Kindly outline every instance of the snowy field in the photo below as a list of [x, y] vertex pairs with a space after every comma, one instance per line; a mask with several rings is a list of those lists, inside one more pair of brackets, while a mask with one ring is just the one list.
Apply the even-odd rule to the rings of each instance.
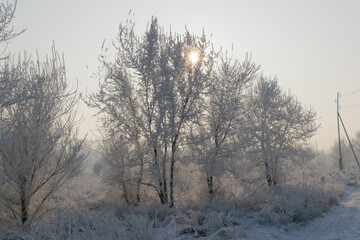
[[[172, 209], [162, 206], [125, 209], [113, 208], [98, 210], [93, 210], [87, 213], [81, 212], [61, 212], [49, 223], [40, 223], [29, 232], [7, 231], [0, 234], [0, 239], [133, 239], [149, 240], [161, 239], [176, 239], [180, 240], [191, 239], [212, 239], [216, 240], [229, 239], [252, 239], [313, 240], [360, 239], [360, 186], [346, 186], [345, 194], [323, 216], [304, 224], [291, 222], [282, 224], [288, 213], [278, 213], [278, 223], [274, 222], [276, 214], [269, 212], [273, 215], [271, 219], [265, 213], [277, 203], [272, 203], [271, 207], [264, 206], [260, 211], [243, 211], [229, 205], [225, 202], [204, 207], [202, 204], [191, 206], [191, 209]], [[293, 220], [296, 214], [292, 213]]]
[[326, 213], [324, 217], [316, 219], [305, 226], [299, 227], [289, 231], [285, 231], [273, 226], [263, 227], [265, 226], [257, 226], [247, 233], [247, 239], [261, 239], [304, 240], [343, 240], [347, 239], [351, 240], [360, 239], [360, 187], [356, 186], [349, 186], [344, 195], [336, 206], [332, 207], [330, 211]]

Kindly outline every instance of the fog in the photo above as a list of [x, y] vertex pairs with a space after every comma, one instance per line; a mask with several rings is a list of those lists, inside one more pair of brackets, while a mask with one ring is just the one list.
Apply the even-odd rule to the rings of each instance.
[[360, 67], [360, 27], [360, 3], [356, 1], [222, 1], [103, 1], [35, 0], [1, 3], [0, 8], [0, 239], [331, 239], [354, 239], [360, 234], [358, 226], [360, 207], [360, 133], [358, 125], [360, 114]]
[[[167, 31], [171, 28], [174, 32], [183, 32], [186, 28], [192, 32], [198, 34], [205, 30], [216, 48], [221, 48], [230, 55], [240, 59], [247, 53], [251, 54], [254, 61], [261, 65], [264, 75], [278, 76], [280, 85], [286, 90], [290, 90], [303, 103], [314, 108], [318, 115], [318, 122], [321, 126], [313, 140], [320, 150], [327, 150], [337, 138], [336, 119], [336, 93], [340, 92], [344, 96], [340, 100], [344, 121], [351, 136], [358, 128], [360, 93], [348, 94], [360, 88], [359, 81], [360, 69], [356, 66], [360, 59], [360, 49], [358, 45], [360, 38], [359, 18], [360, 2], [353, 0], [344, 2], [339, 0], [325, 1], [228, 1], [224, 4], [217, 1], [184, 1], [176, 3], [165, 1], [82, 1], [54, 1], [36, 0], [31, 2], [25, 1], [18, 4], [14, 23], [15, 29], [28, 28], [21, 37], [13, 39], [6, 50], [16, 53], [26, 50], [35, 57], [37, 49], [41, 56], [48, 53], [54, 40], [57, 50], [65, 54], [67, 77], [74, 86], [78, 80], [79, 90], [93, 92], [97, 89], [98, 79], [92, 77], [97, 71], [99, 64], [97, 59], [104, 39], [108, 45], [115, 39], [120, 22], [127, 18], [130, 10], [136, 25], [136, 30], [139, 34], [144, 31], [152, 15], [156, 16]], [[82, 104], [79, 112], [85, 117], [81, 127], [82, 136], [88, 133], [88, 138], [96, 139], [96, 120], [92, 116], [95, 112]]]

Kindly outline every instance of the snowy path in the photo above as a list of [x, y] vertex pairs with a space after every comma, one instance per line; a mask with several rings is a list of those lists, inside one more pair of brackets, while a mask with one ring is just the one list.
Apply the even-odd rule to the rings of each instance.
[[326, 213], [324, 217], [317, 219], [305, 226], [291, 231], [285, 231], [273, 226], [261, 226], [248, 234], [248, 239], [289, 240], [360, 240], [360, 187], [351, 186], [347, 188], [346, 192], [339, 202], [339, 205], [332, 207], [330, 211]]
[[360, 239], [360, 187], [348, 187], [346, 192], [339, 202], [339, 205], [334, 207], [322, 218], [316, 220], [299, 230], [298, 236], [293, 236], [292, 240], [293, 239], [321, 240], [340, 240], [347, 239], [351, 240]]

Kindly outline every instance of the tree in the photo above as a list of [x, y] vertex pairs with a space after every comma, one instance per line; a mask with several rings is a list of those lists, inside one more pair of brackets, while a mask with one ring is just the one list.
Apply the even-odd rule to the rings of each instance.
[[142, 180], [142, 185], [150, 186], [155, 189], [162, 204], [170, 203], [172, 207], [174, 203], [174, 184], [176, 163], [179, 159], [179, 152], [181, 137], [185, 131], [187, 124], [192, 121], [196, 121], [201, 111], [204, 93], [209, 85], [215, 53], [209, 50], [209, 44], [204, 34], [200, 37], [193, 36], [188, 32], [182, 35], [176, 34], [166, 34], [160, 30], [156, 18], [153, 18], [148, 29], [140, 39], [134, 32], [134, 26], [130, 21], [128, 26], [120, 25], [118, 39], [116, 60], [112, 62], [104, 58], [101, 59], [105, 75], [100, 85], [100, 91], [90, 98], [90, 105], [96, 107], [107, 116], [103, 123], [104, 128], [111, 130], [113, 136], [117, 135], [121, 141], [116, 141], [120, 144], [125, 143], [124, 150], [129, 153], [141, 145], [145, 152], [141, 154], [145, 158], [139, 158], [135, 162], [133, 158], [125, 159], [131, 167], [136, 163], [145, 166], [151, 178]]
[[[348, 142], [347, 140], [343, 138], [340, 142], [342, 159], [343, 163], [343, 168], [346, 170], [353, 169], [351, 168], [357, 167], [356, 164], [354, 157]], [[339, 158], [339, 143], [337, 139], [333, 144], [330, 149], [330, 157], [335, 160], [334, 165], [333, 167], [337, 169], [339, 168], [338, 164]]]
[[214, 179], [222, 174], [226, 167], [226, 160], [230, 158], [237, 149], [239, 134], [243, 125], [243, 118], [245, 91], [256, 76], [259, 67], [251, 61], [248, 57], [241, 63], [225, 57], [220, 59], [220, 63], [216, 65], [212, 79], [212, 83], [206, 95], [207, 99], [203, 120], [200, 124], [194, 124], [189, 138], [190, 145], [196, 154], [199, 161], [198, 163], [202, 165], [205, 171], [207, 187], [210, 200], [213, 199], [216, 191], [221, 185], [215, 186]]
[[[22, 30], [18, 32], [15, 32], [13, 27], [11, 25], [12, 20], [14, 19], [14, 15], [16, 10], [17, 1], [15, 0], [13, 4], [11, 4], [7, 2], [6, 4], [2, 3], [0, 5], [0, 44], [6, 43], [10, 40], [16, 37], [25, 31], [25, 29]], [[4, 50], [2, 50], [2, 55], [6, 49], [6, 46], [4, 46]], [[3, 59], [5, 58], [0, 58]]]
[[355, 134], [354, 141], [353, 139], [355, 150], [356, 148], [357, 152], [360, 152], [360, 131], [357, 131]]
[[6, 50], [8, 41], [16, 37], [25, 31], [25, 29], [15, 33], [13, 26], [12, 28], [11, 23], [14, 18], [17, 2], [16, 0], [13, 4], [6, 3], [8, 4], [0, 3], [0, 47], [4, 49], [0, 49], [0, 60], [8, 60], [3, 64], [1, 64], [0, 77], [0, 113], [2, 108], [10, 105], [18, 101], [22, 101], [23, 94], [16, 95], [14, 90], [16, 89], [21, 80], [17, 74], [20, 72], [13, 69], [13, 74], [10, 74], [9, 61], [8, 56], [2, 57]]
[[[343, 164], [344, 169], [350, 171], [348, 170], [356, 169], [358, 168], [357, 161], [358, 159], [359, 161], [360, 153], [360, 132], [359, 131], [355, 132], [354, 136], [351, 140], [352, 146], [351, 148], [349, 141], [343, 137], [340, 142], [341, 149], [341, 153]], [[333, 143], [335, 144], [330, 148], [331, 157], [337, 160], [339, 159], [339, 144], [338, 140]], [[353, 151], [352, 149], [353, 146]]]
[[310, 153], [308, 139], [314, 135], [319, 126], [315, 122], [316, 114], [310, 109], [305, 108], [294, 96], [285, 94], [280, 88], [276, 79], [261, 77], [256, 84], [250, 93], [248, 105], [247, 117], [249, 125], [247, 132], [251, 140], [248, 146], [248, 150], [256, 159], [260, 159], [265, 168], [266, 181], [269, 186], [276, 185], [278, 181], [279, 161], [294, 160], [298, 157], [302, 158]]
[[77, 131], [74, 126], [75, 116], [74, 108], [78, 101], [77, 92], [68, 90], [68, 83], [65, 76], [65, 67], [54, 49], [53, 58], [43, 63], [19, 58], [17, 66], [7, 69], [16, 69], [12, 71], [5, 71], [3, 75], [19, 74], [26, 84], [19, 84], [16, 91], [32, 96], [23, 101], [17, 102], [5, 108], [2, 114], [0, 148], [0, 174], [7, 177], [7, 182], [0, 187], [0, 199], [2, 210], [8, 217], [12, 217], [21, 225], [28, 224], [45, 211], [45, 204], [58, 189], [79, 171], [85, 156], [81, 152], [84, 140], [77, 140]]
[[120, 136], [114, 136], [108, 135], [106, 139], [103, 139], [102, 155], [102, 159], [105, 164], [104, 174], [102, 176], [106, 183], [118, 185], [121, 187], [123, 197], [127, 204], [136, 206], [140, 205], [141, 197], [140, 191], [144, 173], [145, 150], [143, 145], [139, 141], [134, 144], [126, 141]]

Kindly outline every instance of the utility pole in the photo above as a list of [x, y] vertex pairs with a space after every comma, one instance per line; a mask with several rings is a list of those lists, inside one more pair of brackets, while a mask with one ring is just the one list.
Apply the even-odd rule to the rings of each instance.
[[354, 149], [349, 136], [347, 132], [343, 121], [340, 114], [339, 113], [339, 117], [345, 133], [347, 138], [352, 151], [357, 164], [360, 169], [360, 164]]
[[340, 95], [338, 91], [337, 96], [337, 121], [338, 133], [338, 137], [339, 153], [339, 168], [342, 172], [343, 168], [342, 156], [341, 147], [340, 130], [340, 125], [339, 120], [340, 116], [339, 109], [339, 97]]

